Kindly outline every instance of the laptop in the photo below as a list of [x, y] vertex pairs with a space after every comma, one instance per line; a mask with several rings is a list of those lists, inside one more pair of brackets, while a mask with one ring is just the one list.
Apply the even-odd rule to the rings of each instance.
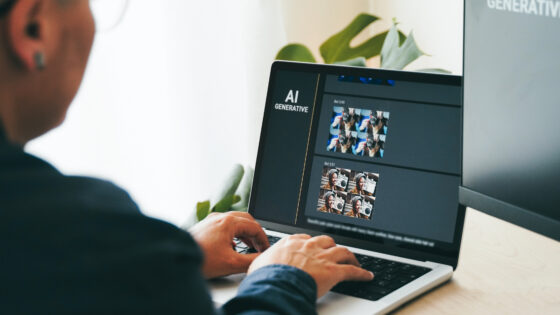
[[[282, 237], [295, 233], [332, 236], [339, 246], [345, 246], [355, 253], [363, 268], [372, 271], [376, 277], [370, 282], [346, 282], [339, 284], [317, 302], [319, 314], [385, 313], [450, 279], [458, 261], [465, 210], [458, 202], [458, 187], [461, 183], [462, 113], [462, 80], [459, 76], [277, 61], [272, 65], [252, 190], [248, 211], [261, 223], [272, 244]], [[245, 275], [235, 275], [211, 281], [210, 285], [214, 301], [218, 304], [224, 303], [236, 294], [237, 287]], [[238, 251], [246, 253], [254, 250], [238, 241]]]

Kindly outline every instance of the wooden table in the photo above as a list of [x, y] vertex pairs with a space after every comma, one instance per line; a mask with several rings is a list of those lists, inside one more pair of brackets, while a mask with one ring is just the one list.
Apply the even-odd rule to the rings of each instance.
[[467, 211], [459, 264], [450, 282], [402, 306], [393, 313], [397, 314], [555, 314], [560, 315], [560, 242], [545, 237], [469, 208]]

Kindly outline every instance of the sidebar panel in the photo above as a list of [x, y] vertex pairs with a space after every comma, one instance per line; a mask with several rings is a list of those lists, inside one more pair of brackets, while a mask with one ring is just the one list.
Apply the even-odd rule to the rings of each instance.
[[[255, 204], [251, 207], [259, 219], [289, 224], [295, 221], [302, 180], [311, 124], [312, 116], [319, 78], [318, 74], [312, 73], [285, 71], [278, 71], [275, 77], [273, 95], [271, 101], [267, 106], [268, 116], [262, 132], [266, 132], [266, 143], [261, 143], [262, 149], [262, 154], [259, 167], [259, 178], [255, 178], [257, 184], [256, 189]], [[266, 165], [262, 163], [266, 160]]]

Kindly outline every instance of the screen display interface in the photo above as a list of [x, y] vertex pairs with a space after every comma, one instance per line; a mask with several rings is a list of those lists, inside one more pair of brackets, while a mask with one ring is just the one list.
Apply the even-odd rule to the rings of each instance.
[[409, 244], [418, 247], [445, 247], [454, 241], [458, 211], [458, 187], [461, 181], [461, 84], [431, 83], [386, 78], [278, 70], [272, 75], [260, 149], [250, 211], [257, 219], [385, 243]]

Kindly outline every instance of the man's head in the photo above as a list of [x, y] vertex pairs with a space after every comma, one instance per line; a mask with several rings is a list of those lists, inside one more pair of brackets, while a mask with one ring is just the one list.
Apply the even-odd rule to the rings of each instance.
[[95, 28], [88, 0], [0, 0], [0, 8], [5, 8], [0, 16], [0, 90], [0, 120], [9, 139], [14, 143], [23, 144], [59, 125], [64, 119], [67, 110], [79, 87], [82, 80], [93, 41]]

